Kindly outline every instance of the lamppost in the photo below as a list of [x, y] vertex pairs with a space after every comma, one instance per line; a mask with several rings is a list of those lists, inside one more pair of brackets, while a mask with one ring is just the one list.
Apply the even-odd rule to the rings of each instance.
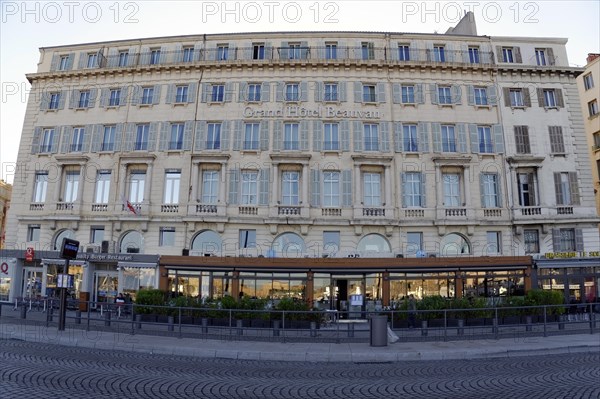
[[58, 331], [64, 331], [65, 329], [67, 298], [67, 293], [68, 289], [73, 287], [73, 276], [68, 274], [69, 268], [69, 261], [76, 259], [79, 248], [79, 241], [73, 240], [68, 238], [64, 238], [61, 247], [60, 258], [65, 259], [65, 265], [63, 270], [63, 274], [58, 275], [57, 287], [61, 289], [60, 298], [59, 320]]

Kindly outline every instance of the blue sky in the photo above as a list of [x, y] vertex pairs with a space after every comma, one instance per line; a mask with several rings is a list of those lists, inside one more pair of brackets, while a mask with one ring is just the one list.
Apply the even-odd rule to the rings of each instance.
[[2, 85], [0, 108], [0, 178], [11, 182], [19, 145], [29, 86], [24, 75], [36, 71], [40, 47], [133, 38], [229, 32], [320, 30], [325, 31], [389, 31], [398, 32], [443, 33], [457, 22], [464, 11], [473, 10], [479, 34], [491, 36], [527, 36], [568, 38], [567, 50], [570, 64], [583, 66], [588, 52], [600, 52], [600, 2], [596, 0], [584, 1], [380, 1], [351, 0], [335, 1], [298, 0], [232, 1], [12, 1], [2, 0], [0, 28], [0, 81]]

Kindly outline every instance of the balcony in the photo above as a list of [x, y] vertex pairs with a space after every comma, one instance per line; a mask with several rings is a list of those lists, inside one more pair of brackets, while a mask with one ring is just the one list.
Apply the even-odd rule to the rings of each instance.
[[445, 209], [445, 216], [448, 217], [466, 217], [467, 215], [467, 209], [465, 208], [449, 208]]
[[522, 207], [521, 209], [520, 207], [521, 215], [524, 216], [533, 216], [540, 215], [542, 214], [541, 207]]
[[423, 209], [405, 209], [404, 212], [404, 217], [407, 218], [424, 218], [425, 216], [425, 210]]
[[300, 216], [301, 214], [301, 207], [299, 206], [278, 206], [278, 215], [281, 216]]
[[179, 205], [177, 204], [162, 204], [161, 207], [161, 213], [178, 213], [179, 211]]
[[239, 206], [239, 207], [238, 211], [240, 215], [258, 215], [258, 207], [254, 206]]
[[483, 212], [483, 216], [486, 217], [490, 217], [497, 218], [502, 217], [502, 210], [500, 209], [484, 209]]
[[217, 214], [217, 205], [201, 204], [199, 204], [195, 206], [195, 210], [196, 214]]
[[362, 213], [363, 216], [376, 217], [385, 217], [386, 213], [384, 208], [363, 208]]
[[44, 209], [44, 203], [34, 203], [30, 204], [30, 211], [43, 211]]
[[99, 203], [97, 204], [92, 204], [91, 207], [91, 211], [94, 212], [107, 212], [108, 210], [108, 204]]
[[315, 62], [336, 63], [352, 61], [379, 64], [386, 62], [396, 64], [419, 65], [425, 64], [438, 65], [452, 65], [463, 64], [477, 66], [489, 66], [495, 64], [493, 53], [480, 51], [476, 53], [460, 50], [450, 50], [436, 51], [429, 49], [408, 49], [402, 52], [397, 46], [381, 47], [343, 46], [295, 46], [293, 47], [266, 47], [258, 52], [252, 47], [194, 49], [188, 54], [181, 50], [175, 51], [162, 51], [158, 59], [152, 58], [152, 53], [148, 52], [136, 54], [129, 54], [125, 61], [117, 54], [105, 57], [101, 54], [102, 62], [98, 62], [94, 69], [113, 68], [127, 69], [141, 67], [153, 67], [158, 68], [162, 66], [173, 65], [183, 66], [210, 63], [217, 63], [221, 64], [236, 63], [242, 61], [260, 64], [277, 62], [282, 63], [300, 63]]
[[74, 209], [74, 203], [72, 202], [58, 202], [56, 205], [56, 210], [59, 211], [73, 211]]
[[342, 216], [342, 209], [340, 208], [323, 208], [322, 211], [322, 216]]
[[562, 206], [556, 208], [557, 214], [558, 215], [571, 215], [575, 212], [573, 212], [573, 207], [571, 206]]
[[140, 215], [142, 211], [142, 203], [129, 203], [126, 205], [127, 204], [122, 204], [122, 211], [127, 213], [130, 214]]

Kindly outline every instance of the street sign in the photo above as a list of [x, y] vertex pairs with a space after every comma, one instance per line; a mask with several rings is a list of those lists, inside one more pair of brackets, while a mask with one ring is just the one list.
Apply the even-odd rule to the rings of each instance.
[[79, 241], [67, 238], [63, 238], [61, 249], [60, 258], [72, 260], [76, 259], [79, 248]]

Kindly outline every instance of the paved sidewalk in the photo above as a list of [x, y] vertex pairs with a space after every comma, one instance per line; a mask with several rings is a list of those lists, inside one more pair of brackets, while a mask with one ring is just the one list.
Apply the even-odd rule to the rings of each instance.
[[196, 338], [178, 338], [165, 336], [137, 335], [103, 331], [90, 331], [68, 328], [60, 333], [55, 326], [47, 327], [41, 323], [29, 324], [21, 323], [17, 320], [4, 317], [0, 321], [0, 339], [11, 339], [79, 347], [198, 357], [278, 361], [339, 362], [371, 363], [425, 360], [488, 358], [495, 357], [510, 357], [549, 354], [600, 352], [600, 334], [582, 334], [541, 337], [528, 337], [505, 339], [477, 339], [447, 342], [396, 342], [383, 347], [372, 347], [367, 343], [289, 343], [219, 340]]

